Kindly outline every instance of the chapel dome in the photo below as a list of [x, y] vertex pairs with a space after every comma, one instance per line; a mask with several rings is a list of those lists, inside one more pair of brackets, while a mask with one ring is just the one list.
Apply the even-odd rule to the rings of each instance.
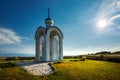
[[53, 20], [49, 17], [45, 19], [45, 24], [49, 24], [47, 23], [53, 24]]

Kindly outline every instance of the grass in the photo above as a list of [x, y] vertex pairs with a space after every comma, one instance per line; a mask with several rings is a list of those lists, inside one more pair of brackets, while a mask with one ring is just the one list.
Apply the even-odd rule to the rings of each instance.
[[1, 62], [0, 65], [0, 80], [34, 80], [35, 78], [36, 77], [31, 74], [27, 72], [27, 71], [20, 67], [13, 64], [9, 61], [10, 62]]
[[102, 61], [91, 60], [81, 61], [70, 61], [66, 59], [61, 62], [63, 63], [56, 64], [52, 64], [56, 69], [57, 71], [58, 72], [52, 75], [46, 76], [39, 77], [41, 76], [33, 76], [33, 75], [28, 73], [27, 71], [20, 67], [15, 65], [10, 62], [6, 62], [0, 63], [0, 80], [120, 80], [120, 64], [118, 63]]

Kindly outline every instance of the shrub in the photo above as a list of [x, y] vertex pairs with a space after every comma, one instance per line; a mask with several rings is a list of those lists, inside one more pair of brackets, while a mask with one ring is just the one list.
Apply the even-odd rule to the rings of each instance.
[[19, 61], [19, 59], [16, 55], [16, 60]]
[[71, 60], [69, 61], [74, 61], [75, 62], [80, 60]]
[[57, 64], [62, 63], [61, 61], [54, 61], [53, 64]]
[[85, 61], [86, 60], [86, 56], [82, 56], [81, 61]]
[[87, 56], [88, 59], [99, 60], [105, 61], [116, 62], [120, 63], [120, 55], [116, 54], [118, 55], [114, 54], [110, 54], [104, 55], [106, 54], [103, 54], [99, 55], [93, 55], [89, 56], [91, 55]]

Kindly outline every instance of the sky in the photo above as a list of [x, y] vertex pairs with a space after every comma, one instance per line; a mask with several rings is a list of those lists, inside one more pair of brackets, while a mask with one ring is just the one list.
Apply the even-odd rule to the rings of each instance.
[[64, 35], [64, 39], [63, 42], [64, 46], [63, 51], [64, 56], [67, 55], [79, 55], [98, 52], [103, 51], [112, 51], [110, 52], [119, 51], [120, 49], [120, 0], [0, 0], [0, 54], [9, 54], [13, 53], [18, 54], [35, 54], [35, 42], [34, 38], [35, 34], [36, 31], [39, 26], [45, 26], [44, 20], [47, 18], [47, 11], [49, 7], [51, 10], [50, 15], [51, 17], [54, 21], [54, 25], [59, 27], [62, 31]]

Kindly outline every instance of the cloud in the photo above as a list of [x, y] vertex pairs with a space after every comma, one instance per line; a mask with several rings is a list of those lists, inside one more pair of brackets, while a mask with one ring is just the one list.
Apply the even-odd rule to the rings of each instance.
[[118, 29], [120, 29], [120, 26], [118, 26]]
[[35, 53], [35, 46], [31, 45], [30, 46], [22, 45], [12, 45], [14, 44], [11, 45], [7, 46], [9, 45], [1, 46], [0, 47], [0, 53], [5, 53], [3, 54], [10, 53], [15, 53], [18, 54], [16, 53], [25, 54], [31, 54]]
[[91, 45], [87, 46], [88, 47], [83, 47], [74, 49], [70, 49], [66, 50], [62, 53], [64, 53], [64, 56], [72, 55], [70, 56], [75, 55], [81, 55], [94, 53], [102, 51], [109, 51], [113, 52], [118, 51], [120, 50], [120, 45], [119, 47], [120, 43], [115, 43], [117, 44], [114, 43], [113, 43], [106, 45], [107, 44], [103, 45], [98, 45], [100, 46], [96, 45], [97, 46], [93, 45], [95, 46]]
[[116, 6], [117, 4], [116, 9], [120, 9], [120, 0], [116, 2]]
[[0, 53], [5, 53], [3, 54], [8, 53], [14, 53], [18, 54], [16, 53], [25, 54], [31, 54], [35, 52], [34, 47], [35, 46], [26, 46], [23, 41], [24, 40], [30, 40], [26, 37], [24, 37], [17, 35], [17, 33], [10, 29], [0, 27]]
[[[114, 32], [117, 33], [118, 33], [118, 29], [117, 31], [118, 27], [119, 26], [120, 26], [119, 22], [120, 14], [120, 0], [103, 0], [100, 4], [96, 12], [96, 15], [91, 19], [89, 23], [93, 25], [95, 30], [96, 30], [97, 33], [103, 33], [100, 35], [105, 34], [109, 35], [110, 34], [111, 36], [111, 32], [114, 33]], [[96, 26], [98, 26], [97, 23], [101, 20], [103, 20], [104, 18], [107, 22], [107, 24], [105, 28], [103, 29], [98, 29], [100, 28]], [[97, 8], [98, 5], [94, 5], [94, 7], [96, 6]], [[94, 12], [94, 8], [93, 9]], [[115, 35], [117, 34], [113, 34]]]
[[0, 44], [14, 44], [22, 42], [22, 39], [27, 39], [24, 37], [18, 36], [17, 33], [10, 29], [5, 28], [1, 28], [0, 26]]
[[110, 18], [112, 19], [109, 20], [114, 21], [116, 19], [120, 18], [120, 14], [118, 15], [116, 15]]
[[[117, 16], [119, 13], [118, 12], [120, 11], [120, 5], [119, 4], [120, 4], [120, 1], [119, 0], [103, 0], [103, 2], [101, 3], [101, 5], [99, 6], [98, 11], [96, 12], [96, 16], [93, 18], [93, 20], [98, 20], [98, 19], [104, 18], [109, 20], [115, 16]], [[118, 9], [119, 8], [119, 9]], [[118, 13], [118, 14], [117, 14]]]

